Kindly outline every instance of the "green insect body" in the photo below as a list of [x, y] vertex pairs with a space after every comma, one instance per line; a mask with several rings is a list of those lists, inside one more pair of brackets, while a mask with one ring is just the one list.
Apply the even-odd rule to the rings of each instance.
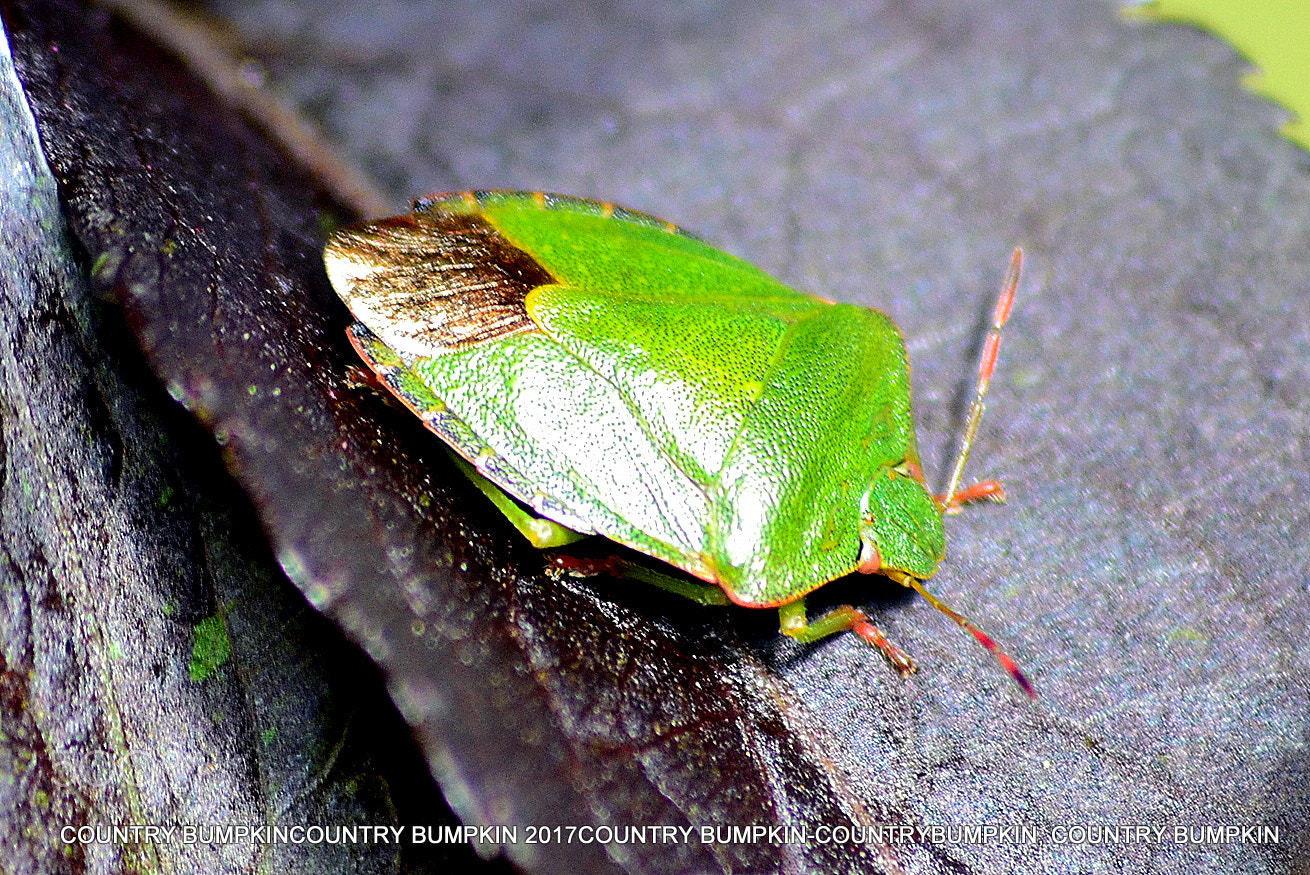
[[[333, 285], [358, 321], [350, 330], [353, 345], [393, 393], [493, 485], [568, 531], [534, 537], [537, 544], [562, 544], [579, 535], [600, 534], [714, 584], [739, 606], [783, 608], [783, 629], [804, 641], [852, 628], [908, 672], [914, 665], [854, 608], [842, 608], [813, 623], [806, 622], [802, 597], [823, 584], [856, 571], [880, 573], [920, 590], [945, 556], [943, 510], [991, 491], [987, 484], [959, 494], [936, 500], [924, 485], [913, 428], [907, 355], [901, 334], [885, 313], [804, 295], [666, 222], [599, 202], [523, 192], [479, 192], [430, 196], [416, 201], [413, 214], [342, 228], [329, 241], [325, 260]], [[965, 619], [947, 610], [1013, 668], [1011, 662]]]

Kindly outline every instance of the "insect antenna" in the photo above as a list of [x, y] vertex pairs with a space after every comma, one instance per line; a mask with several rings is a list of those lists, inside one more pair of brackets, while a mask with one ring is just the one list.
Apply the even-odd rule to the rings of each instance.
[[914, 589], [935, 608], [953, 620], [977, 639], [999, 662], [1030, 698], [1037, 699], [1037, 694], [1034, 687], [1013, 659], [988, 635], [967, 618], [950, 608], [925, 588], [921, 581], [909, 575], [902, 575], [894, 578], [899, 582]]
[[946, 493], [939, 500], [945, 512], [954, 512], [963, 503], [982, 498], [1003, 500], [1005, 494], [997, 481], [983, 481], [964, 490], [959, 488], [964, 468], [985, 408], [984, 401], [997, 363], [1002, 329], [1008, 319], [1022, 270], [1023, 250], [1017, 247], [1013, 252], [994, 310], [991, 327], [983, 347], [974, 395], [969, 411], [960, 447], [952, 469]]

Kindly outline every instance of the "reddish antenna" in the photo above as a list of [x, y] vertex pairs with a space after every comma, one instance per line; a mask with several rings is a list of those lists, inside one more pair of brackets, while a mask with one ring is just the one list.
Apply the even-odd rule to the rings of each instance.
[[993, 480], [982, 481], [963, 490], [959, 488], [964, 468], [975, 438], [985, 407], [984, 401], [997, 363], [1002, 329], [1009, 317], [1022, 270], [1023, 250], [1017, 247], [1013, 252], [993, 313], [992, 324], [982, 351], [973, 400], [970, 407], [960, 448], [953, 466], [945, 495], [938, 499], [945, 513], [957, 513], [962, 504], [982, 499], [1004, 501], [1004, 492], [1000, 482]]

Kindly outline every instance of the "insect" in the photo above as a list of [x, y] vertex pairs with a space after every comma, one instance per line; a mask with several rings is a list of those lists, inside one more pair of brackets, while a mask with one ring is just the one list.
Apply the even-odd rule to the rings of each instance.
[[329, 240], [324, 257], [332, 285], [358, 321], [348, 330], [351, 343], [388, 389], [454, 450], [485, 492], [538, 547], [560, 546], [596, 533], [690, 573], [700, 584], [641, 568], [631, 574], [709, 603], [779, 609], [781, 631], [805, 643], [850, 629], [907, 674], [916, 667], [860, 610], [846, 605], [810, 621], [804, 596], [826, 583], [854, 572], [881, 574], [916, 590], [985, 645], [1031, 696], [1034, 688], [991, 638], [923, 588], [945, 556], [943, 516], [978, 498], [1004, 499], [998, 482], [959, 488], [1021, 269], [1022, 252], [1015, 250], [984, 348], [973, 405], [946, 493], [936, 498], [926, 489], [913, 426], [907, 353], [900, 332], [888, 316], [876, 310], [806, 296], [667, 222], [605, 203], [547, 194], [503, 191], [437, 194], [415, 200], [411, 214], [341, 228]]

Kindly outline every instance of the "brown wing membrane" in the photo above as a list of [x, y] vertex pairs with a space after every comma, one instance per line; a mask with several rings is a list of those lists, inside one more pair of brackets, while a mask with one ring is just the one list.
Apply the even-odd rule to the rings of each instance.
[[538, 262], [506, 240], [492, 225], [475, 215], [419, 215], [399, 216], [344, 228], [334, 234], [325, 253], [333, 283], [354, 314], [402, 353], [408, 350], [456, 349], [535, 327], [524, 308], [523, 299], [532, 289], [555, 281]]

